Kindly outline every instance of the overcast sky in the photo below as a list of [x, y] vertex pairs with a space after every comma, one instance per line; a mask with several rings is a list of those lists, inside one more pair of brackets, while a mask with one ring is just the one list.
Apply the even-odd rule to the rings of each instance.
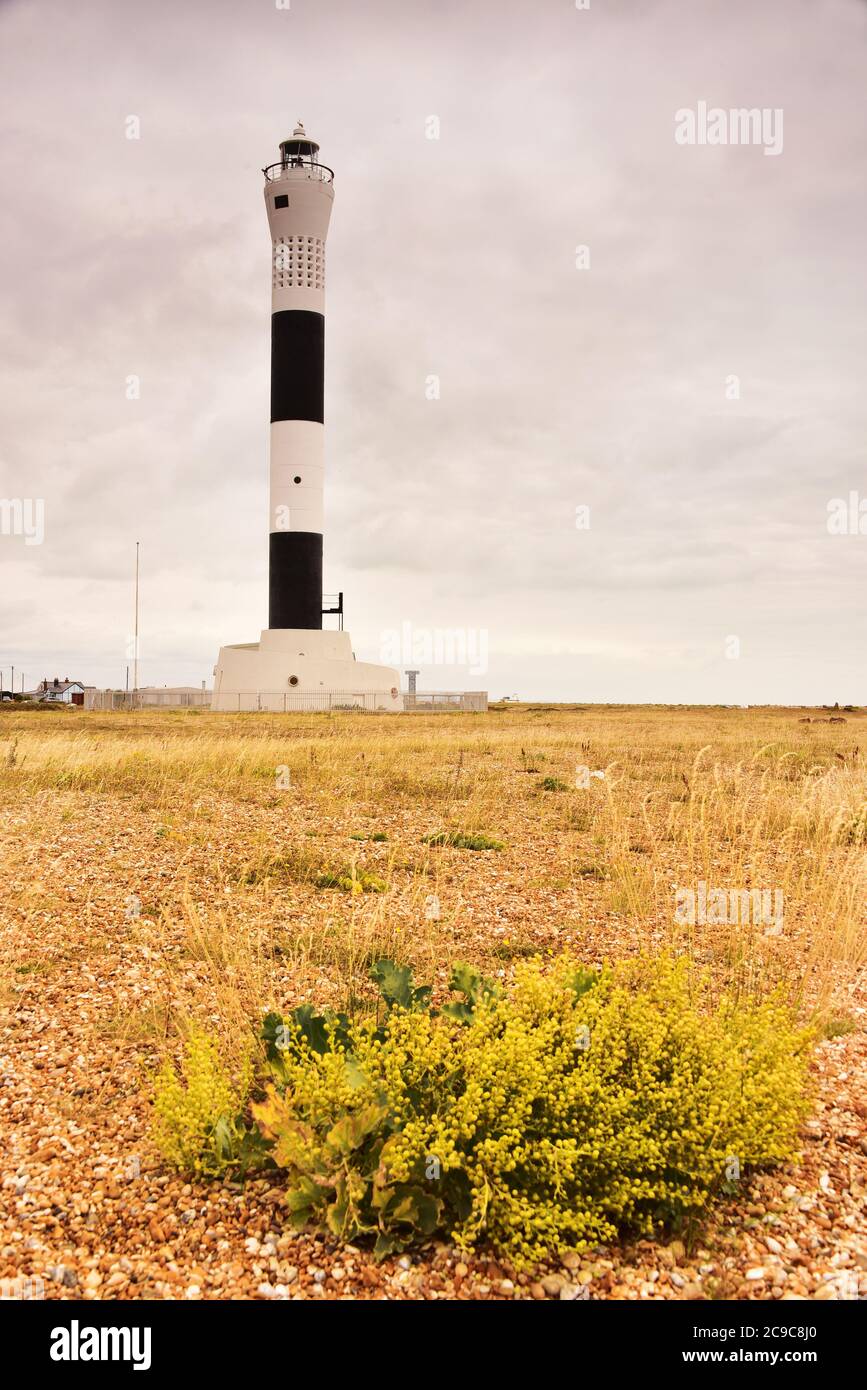
[[[472, 688], [565, 700], [867, 703], [867, 533], [829, 534], [828, 503], [867, 496], [867, 188], [867, 4], [862, 0], [593, 0], [582, 10], [571, 0], [290, 0], [148, 0], [6, 0], [0, 6], [2, 253], [0, 498], [44, 500], [44, 542], [28, 545], [11, 520], [0, 535], [0, 667], [24, 672], [28, 688], [45, 674], [123, 686], [132, 624], [135, 540], [142, 558], [140, 684], [209, 683], [220, 644], [256, 640], [267, 619], [267, 468], [270, 253], [260, 174], [300, 116], [336, 175], [327, 255], [325, 588], [345, 590], [347, 623], [359, 658], [379, 660], [390, 631], [464, 630], [470, 651], [487, 649], [487, 670], [424, 665], [419, 688]], [[674, 113], [701, 104], [782, 111], [782, 146], [678, 144]], [[140, 378], [140, 399], [128, 400], [128, 377]], [[577, 507], [589, 507], [589, 529], [576, 527]]]

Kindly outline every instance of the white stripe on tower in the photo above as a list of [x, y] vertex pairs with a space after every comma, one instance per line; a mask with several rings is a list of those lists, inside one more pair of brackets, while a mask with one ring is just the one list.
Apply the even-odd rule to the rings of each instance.
[[273, 531], [285, 530], [323, 533], [324, 443], [324, 428], [323, 423], [294, 419], [272, 421], [270, 433], [270, 500]]
[[324, 277], [325, 244], [333, 199], [332, 171], [318, 163], [318, 144], [308, 138], [300, 123], [289, 140], [280, 143], [281, 162], [265, 170], [265, 200], [272, 242], [272, 306], [269, 583], [269, 628], [321, 628], [324, 459]]

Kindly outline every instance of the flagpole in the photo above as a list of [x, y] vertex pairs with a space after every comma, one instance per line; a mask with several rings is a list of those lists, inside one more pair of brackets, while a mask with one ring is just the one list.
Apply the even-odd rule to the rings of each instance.
[[137, 540], [136, 548], [135, 591], [135, 619], [134, 642], [134, 702], [137, 703], [138, 678], [138, 653], [139, 631], [139, 548], [140, 544]]

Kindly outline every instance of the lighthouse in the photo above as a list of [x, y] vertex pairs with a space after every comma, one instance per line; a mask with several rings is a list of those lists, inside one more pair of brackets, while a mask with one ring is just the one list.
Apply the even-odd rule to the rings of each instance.
[[270, 427], [269, 629], [320, 629], [322, 625], [322, 593], [324, 445], [325, 248], [333, 200], [333, 171], [318, 161], [319, 146], [298, 123], [291, 137], [280, 144], [280, 161], [264, 169], [264, 192], [272, 255]]
[[320, 147], [298, 122], [290, 137], [279, 143], [279, 160], [264, 167], [264, 198], [270, 238], [271, 282], [270, 421], [268, 499], [268, 626], [257, 643], [223, 646], [214, 669], [213, 710], [285, 710], [357, 707], [395, 711], [402, 709], [397, 670], [355, 660], [348, 632], [323, 630], [323, 558], [325, 462], [325, 249], [334, 197], [334, 172], [319, 159]]

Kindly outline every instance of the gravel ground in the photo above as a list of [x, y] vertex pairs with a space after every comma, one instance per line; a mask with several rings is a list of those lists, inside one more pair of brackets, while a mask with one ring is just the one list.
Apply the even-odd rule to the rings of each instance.
[[[136, 1069], [104, 1047], [96, 1056], [77, 1050], [74, 1034], [57, 1050], [44, 1012], [93, 1001], [99, 981], [96, 975], [82, 993], [80, 979], [59, 980], [48, 991], [27, 989], [3, 1031], [1, 1111], [5, 1133], [0, 1278], [11, 1282], [5, 1290], [50, 1298], [368, 1298], [849, 1299], [867, 1295], [867, 1239], [864, 1218], [867, 1190], [865, 1040], [858, 1034], [821, 1043], [817, 1062], [822, 1108], [805, 1133], [805, 1162], [795, 1170], [752, 1180], [745, 1206], [716, 1214], [689, 1256], [681, 1242], [601, 1249], [528, 1276], [490, 1258], [464, 1256], [441, 1243], [377, 1266], [366, 1252], [280, 1231], [280, 1188], [260, 1179], [245, 1186], [191, 1184], [163, 1173], [147, 1142], [148, 1115]], [[861, 1100], [849, 1094], [854, 1073], [861, 1072]]]
[[[215, 867], [214, 848], [268, 814], [259, 806], [211, 805], [208, 838], [198, 851], [162, 832], [158, 813], [145, 805], [127, 805], [120, 819], [113, 798], [93, 792], [83, 800], [69, 793], [6, 809], [1, 828], [7, 860], [3, 946], [7, 965], [0, 1017], [0, 1276], [5, 1294], [62, 1299], [456, 1298], [461, 1299], [851, 1299], [867, 1296], [867, 1042], [864, 980], [847, 991], [847, 1014], [854, 1028], [818, 1044], [814, 1066], [818, 1105], [804, 1131], [802, 1163], [748, 1180], [738, 1203], [716, 1209], [690, 1252], [679, 1241], [604, 1248], [525, 1275], [481, 1252], [471, 1258], [440, 1242], [376, 1265], [367, 1251], [282, 1231], [279, 1187], [269, 1182], [192, 1184], [166, 1172], [149, 1141], [149, 1077], [160, 1047], [140, 1022], [212, 997], [204, 963], [183, 953], [183, 926], [148, 905], [175, 901], [192, 883], [201, 904], [232, 898], [232, 889]], [[531, 885], [528, 865], [538, 869], [547, 851], [527, 830], [523, 864], [493, 855], [454, 859], [457, 889], [464, 901], [462, 947], [497, 932], [542, 948], [564, 940], [550, 921], [581, 917], [577, 939], [587, 960], [636, 948], [609, 914], [592, 912], [593, 883], [579, 882], [580, 904]], [[308, 960], [302, 972], [287, 964], [281, 997], [287, 1005], [334, 988], [329, 974]], [[308, 890], [303, 900], [287, 894], [285, 922], [295, 930], [331, 908], [334, 897]], [[404, 833], [418, 844], [419, 830], [396, 811], [386, 825], [392, 841]], [[131, 893], [141, 896], [142, 915], [130, 921], [123, 908]], [[346, 837], [346, 824], [321, 828], [323, 834]]]

